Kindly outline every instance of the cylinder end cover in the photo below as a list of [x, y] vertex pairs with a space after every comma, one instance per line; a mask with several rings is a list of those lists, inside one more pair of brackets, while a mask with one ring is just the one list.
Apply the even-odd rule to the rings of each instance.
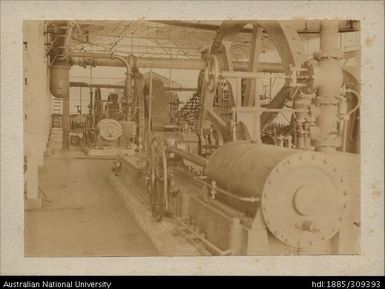
[[341, 228], [347, 211], [349, 192], [346, 179], [343, 173], [338, 170], [333, 160], [324, 153], [302, 152], [287, 157], [273, 169], [266, 180], [261, 199], [262, 213], [269, 231], [282, 242], [294, 247], [307, 247], [331, 239]]

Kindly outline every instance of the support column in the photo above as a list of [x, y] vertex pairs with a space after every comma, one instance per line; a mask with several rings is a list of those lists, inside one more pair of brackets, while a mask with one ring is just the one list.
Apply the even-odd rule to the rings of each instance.
[[69, 148], [69, 142], [70, 144], [69, 138], [70, 126], [70, 122], [69, 103], [69, 92], [63, 99], [63, 116], [62, 120], [63, 128], [63, 149], [65, 149]]
[[[263, 28], [258, 25], [254, 25], [252, 36], [252, 45], [250, 51], [249, 64], [248, 71], [253, 72], [258, 72], [258, 63], [259, 57], [261, 50], [262, 44]], [[244, 104], [246, 106], [253, 106], [256, 99], [259, 98], [259, 90], [257, 93], [257, 80], [252, 78], [247, 80], [247, 83]]]
[[39, 193], [39, 167], [44, 164], [44, 152], [46, 149], [46, 143], [49, 135], [50, 123], [50, 95], [48, 91], [47, 59], [44, 48], [45, 38], [44, 34], [45, 28], [43, 21], [28, 21], [24, 21], [23, 30], [23, 37], [24, 47], [23, 51], [24, 57], [24, 76], [24, 84], [23, 88], [24, 96], [23, 104], [24, 120], [24, 153], [26, 164], [24, 175], [25, 203], [25, 209], [41, 208], [41, 197]]

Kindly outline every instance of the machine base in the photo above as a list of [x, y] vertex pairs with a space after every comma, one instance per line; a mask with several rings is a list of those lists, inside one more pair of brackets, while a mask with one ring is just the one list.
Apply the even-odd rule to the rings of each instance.
[[124, 202], [126, 207], [133, 216], [135, 220], [142, 228], [152, 241], [161, 255], [166, 256], [186, 256], [209, 255], [208, 252], [203, 249], [199, 249], [181, 236], [181, 232], [178, 228], [176, 221], [168, 218], [159, 223], [153, 220], [149, 203], [148, 204], [145, 188], [140, 186], [142, 182], [139, 181], [141, 177], [138, 167], [135, 163], [139, 160], [134, 156], [122, 158], [122, 166], [126, 172], [124, 173], [122, 178], [111, 173], [108, 178], [110, 184], [119, 195]]

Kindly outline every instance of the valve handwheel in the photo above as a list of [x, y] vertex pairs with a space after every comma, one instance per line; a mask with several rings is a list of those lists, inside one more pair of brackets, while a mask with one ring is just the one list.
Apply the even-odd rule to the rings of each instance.
[[219, 65], [217, 57], [214, 55], [210, 55], [208, 58], [206, 67], [205, 72], [205, 80], [207, 87], [208, 91], [212, 93], [216, 90], [218, 84], [219, 74]]
[[152, 214], [155, 221], [158, 222], [163, 218], [168, 209], [168, 188], [167, 165], [167, 161], [165, 147], [163, 143], [162, 138], [158, 136], [154, 136], [151, 141], [148, 153], [147, 174], [147, 187], [149, 191]]

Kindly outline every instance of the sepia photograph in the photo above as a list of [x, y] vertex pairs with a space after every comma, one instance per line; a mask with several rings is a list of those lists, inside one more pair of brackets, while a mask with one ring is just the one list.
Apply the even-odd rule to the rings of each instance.
[[156, 20], [128, 21], [68, 20], [40, 21], [24, 21], [24, 107], [25, 215], [24, 240], [25, 256], [45, 257], [78, 256], [207, 256], [335, 254], [360, 254], [360, 22], [355, 20], [173, 21]]
[[[47, 276], [40, 283], [34, 279], [6, 279], [10, 287], [23, 280], [29, 284], [72, 284], [68, 287], [117, 286], [114, 280], [102, 277], [141, 275], [356, 276], [384, 275], [384, 29], [384, 2], [378, 1], [2, 1], [1, 6], [1, 132], [0, 275]], [[311, 279], [313, 288], [326, 286], [321, 279]], [[53, 277], [65, 275], [80, 277], [70, 280]], [[82, 278], [94, 274], [94, 279]]]

